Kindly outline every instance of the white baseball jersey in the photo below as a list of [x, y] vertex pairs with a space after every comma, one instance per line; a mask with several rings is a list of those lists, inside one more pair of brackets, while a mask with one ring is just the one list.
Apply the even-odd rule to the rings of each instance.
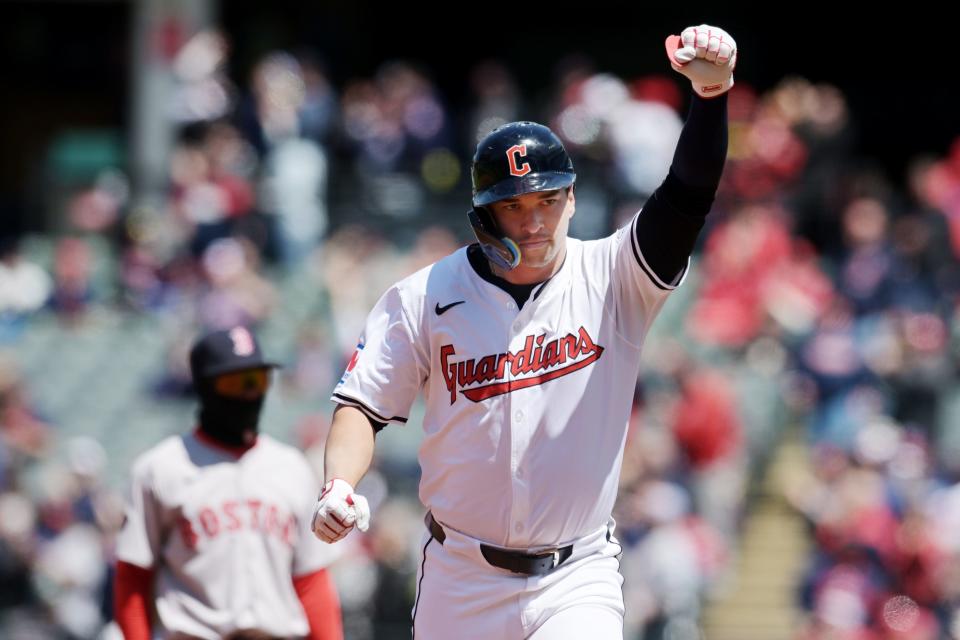
[[422, 468], [420, 498], [440, 522], [480, 540], [500, 547], [525, 548], [563, 544], [594, 533], [609, 522], [617, 491], [620, 468], [643, 340], [669, 292], [682, 281], [685, 267], [672, 283], [662, 282], [646, 264], [635, 239], [636, 215], [630, 224], [604, 239], [584, 242], [568, 237], [566, 258], [556, 276], [535, 288], [521, 310], [507, 292], [481, 278], [471, 266], [464, 248], [396, 284], [385, 293], [370, 314], [356, 352], [333, 396], [333, 401], [354, 406], [380, 422], [404, 422], [421, 388], [427, 405], [419, 461]]
[[310, 530], [310, 520], [317, 493], [317, 482], [302, 453], [265, 435], [259, 435], [256, 445], [239, 458], [195, 434], [167, 438], [137, 458], [133, 465], [131, 488], [127, 501], [125, 522], [117, 541], [117, 559], [140, 567], [156, 569], [155, 601], [158, 620], [153, 635], [163, 638], [180, 633], [201, 638], [219, 639], [238, 629], [254, 629], [278, 637], [306, 636], [309, 626], [291, 579], [326, 567], [339, 554], [339, 548], [319, 542]]

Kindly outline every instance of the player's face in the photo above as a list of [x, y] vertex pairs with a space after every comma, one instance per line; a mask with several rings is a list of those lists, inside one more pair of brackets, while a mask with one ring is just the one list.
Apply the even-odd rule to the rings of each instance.
[[258, 399], [264, 396], [270, 384], [270, 370], [265, 368], [255, 368], [223, 374], [213, 379], [213, 385], [216, 392], [225, 397], [246, 400]]
[[552, 276], [559, 267], [565, 254], [566, 239], [570, 220], [575, 210], [575, 199], [573, 189], [530, 193], [492, 203], [489, 208], [501, 231], [517, 243], [521, 251], [521, 262], [518, 267], [502, 275], [507, 281], [517, 284], [540, 282]]

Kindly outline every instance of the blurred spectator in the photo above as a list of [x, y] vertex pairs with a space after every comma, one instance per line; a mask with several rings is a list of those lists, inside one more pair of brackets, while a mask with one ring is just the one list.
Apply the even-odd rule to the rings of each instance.
[[621, 565], [625, 587], [625, 637], [639, 637], [652, 640], [667, 640], [675, 635], [671, 628], [686, 621], [694, 625], [699, 616], [702, 598], [726, 560], [727, 548], [721, 535], [691, 512], [690, 498], [682, 488], [670, 482], [652, 480], [627, 497], [649, 529], [633, 551], [623, 554]]
[[[163, 261], [154, 249], [140, 234], [138, 229], [128, 229], [128, 237], [120, 259], [119, 270], [119, 277], [121, 289], [121, 301], [133, 311], [147, 312], [158, 311], [164, 303], [168, 291], [162, 275]], [[127, 226], [135, 226], [138, 222], [130, 221]]]
[[888, 240], [888, 229], [889, 213], [884, 203], [874, 198], [859, 198], [850, 202], [842, 212], [842, 221], [845, 250], [840, 258], [839, 273], [840, 292], [853, 304], [853, 313], [858, 316], [874, 313], [892, 304], [892, 288], [893, 255]]
[[376, 569], [376, 585], [372, 594], [370, 614], [373, 628], [372, 638], [379, 640], [401, 640], [410, 636], [410, 613], [413, 609], [415, 591], [411, 587], [416, 577], [417, 567], [410, 549], [412, 540], [416, 540], [422, 524], [421, 509], [408, 501], [394, 499], [384, 503], [377, 512], [383, 516], [383, 523], [374, 525], [370, 533], [370, 546]]
[[[40, 456], [47, 448], [53, 435], [51, 426], [40, 417], [28, 398], [26, 385], [18, 366], [13, 359], [0, 354], [0, 446], [7, 451], [7, 463], [15, 472], [22, 458]], [[10, 479], [0, 477], [0, 491]]]
[[0, 492], [0, 611], [7, 611], [20, 607], [28, 607], [37, 603], [37, 597], [31, 579], [34, 548], [33, 531], [36, 515], [35, 507], [27, 497], [17, 492]]
[[213, 121], [229, 114], [235, 100], [235, 90], [226, 73], [228, 57], [230, 50], [227, 36], [218, 29], [206, 29], [192, 36], [177, 52], [173, 62], [176, 86], [170, 109], [170, 115], [175, 120], [182, 123]]
[[461, 163], [453, 152], [451, 121], [434, 85], [423, 71], [404, 61], [392, 61], [381, 65], [373, 79], [354, 79], [347, 84], [342, 96], [343, 132], [345, 147], [350, 159], [359, 201], [352, 204], [353, 212], [359, 204], [363, 212], [391, 220], [409, 220], [423, 214], [430, 200], [452, 189], [461, 177]]
[[276, 228], [279, 258], [289, 265], [296, 265], [315, 247], [325, 232], [328, 222], [327, 206], [328, 158], [326, 143], [336, 119], [336, 96], [319, 61], [309, 56], [300, 60], [285, 52], [273, 52], [261, 59], [252, 71], [251, 96], [242, 106], [239, 115], [240, 126], [257, 151], [262, 163], [260, 205]]
[[[846, 176], [854, 165], [855, 122], [851, 117], [846, 97], [837, 87], [824, 84], [814, 84], [802, 78], [792, 77], [783, 80], [772, 93], [768, 102], [770, 109], [790, 127], [792, 133], [801, 142], [805, 161], [796, 180], [792, 182], [787, 193], [789, 209], [793, 212], [795, 230], [821, 252], [832, 255], [839, 249], [840, 232], [838, 213], [843, 201]], [[794, 147], [798, 155], [800, 148]]]
[[37, 311], [45, 305], [52, 291], [52, 279], [42, 267], [22, 256], [17, 237], [0, 238], [0, 344], [11, 342], [20, 335], [30, 314]]
[[245, 240], [234, 238], [223, 238], [212, 243], [205, 251], [202, 258], [203, 269], [207, 279], [208, 287], [203, 293], [198, 304], [199, 318], [201, 326], [211, 329], [225, 328], [239, 324], [255, 327], [265, 320], [277, 303], [275, 287], [258, 272], [259, 258], [252, 244]]
[[297, 338], [296, 359], [288, 373], [290, 377], [293, 389], [302, 394], [311, 394], [320, 389], [333, 389], [341, 373], [336, 367], [340, 360], [340, 354], [325, 330], [315, 326], [302, 328]]
[[751, 202], [779, 201], [787, 188], [795, 184], [804, 184], [800, 181], [801, 171], [813, 169], [808, 163], [808, 149], [795, 130], [796, 121], [783, 111], [778, 91], [789, 91], [789, 87], [782, 85], [769, 94], [758, 99], [750, 87], [741, 83], [731, 91], [731, 116], [741, 121], [739, 125], [731, 125], [731, 145], [732, 161], [725, 169], [727, 188], [718, 193], [718, 199]]
[[105, 170], [100, 172], [92, 186], [74, 195], [67, 205], [70, 224], [73, 229], [85, 232], [105, 232], [118, 222], [120, 217], [121, 209], [127, 202], [129, 195], [129, 186], [126, 176], [118, 170]]
[[406, 273], [413, 273], [457, 250], [461, 245], [450, 231], [445, 227], [434, 225], [426, 228], [421, 231], [412, 247], [408, 250], [407, 263], [403, 268]]
[[267, 54], [257, 62], [252, 72], [250, 92], [238, 109], [238, 120], [240, 128], [262, 158], [268, 154], [272, 146], [291, 138], [302, 138], [323, 146], [332, 133], [337, 117], [337, 94], [327, 75], [325, 66], [319, 58], [309, 53], [297, 57], [281, 50]]
[[687, 320], [689, 333], [698, 342], [730, 348], [742, 347], [761, 334], [766, 318], [763, 300], [767, 278], [779, 275], [781, 267], [792, 255], [791, 241], [781, 208], [771, 205], [754, 204], [745, 206], [734, 211], [730, 217], [718, 225], [707, 239], [703, 256], [705, 281]]
[[960, 137], [953, 141], [947, 157], [915, 168], [915, 172], [911, 179], [913, 190], [919, 197], [922, 204], [939, 212], [945, 217], [949, 227], [954, 256], [960, 258]]
[[393, 248], [378, 233], [358, 226], [348, 226], [340, 229], [328, 239], [324, 249], [320, 270], [323, 283], [330, 297], [333, 330], [337, 338], [343, 365], [355, 350], [357, 337], [369, 307], [381, 294], [397, 274], [396, 263], [398, 259]]
[[75, 321], [80, 319], [94, 298], [94, 292], [92, 280], [93, 272], [93, 257], [90, 247], [82, 239], [70, 237], [58, 241], [55, 250], [53, 270], [53, 290], [50, 300], [50, 305], [64, 320]]
[[735, 540], [746, 488], [743, 436], [743, 428], [737, 412], [735, 396], [729, 379], [720, 372], [688, 368], [679, 372], [678, 379], [679, 392], [672, 425], [673, 436], [688, 465], [696, 512], [728, 540]]
[[193, 399], [195, 391], [189, 368], [189, 352], [191, 345], [191, 339], [189, 331], [179, 334], [166, 351], [165, 369], [153, 387], [154, 392], [159, 398], [173, 397], [188, 398]]
[[[240, 231], [242, 225], [253, 212], [254, 202], [254, 191], [249, 179], [252, 169], [246, 164], [253, 158], [245, 148], [246, 144], [233, 127], [223, 121], [209, 125], [199, 125], [185, 133], [185, 137], [173, 152], [171, 174], [173, 183], [172, 210], [182, 238], [189, 239], [192, 255], [199, 256], [212, 242]], [[269, 241], [268, 233], [255, 231], [246, 233], [259, 241], [258, 246], [265, 247]]]
[[476, 65], [470, 72], [470, 88], [473, 95], [470, 118], [466, 131], [468, 135], [463, 148], [474, 148], [479, 141], [496, 128], [504, 124], [521, 119], [522, 97], [512, 72], [504, 63], [496, 60], [486, 60]]

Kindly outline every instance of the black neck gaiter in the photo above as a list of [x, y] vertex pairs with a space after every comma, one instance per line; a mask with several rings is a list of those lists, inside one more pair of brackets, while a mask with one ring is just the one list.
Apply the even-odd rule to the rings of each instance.
[[258, 424], [264, 397], [250, 400], [224, 397], [215, 393], [210, 389], [200, 389], [199, 426], [206, 434], [226, 445], [237, 447], [248, 447], [254, 443], [258, 430]]

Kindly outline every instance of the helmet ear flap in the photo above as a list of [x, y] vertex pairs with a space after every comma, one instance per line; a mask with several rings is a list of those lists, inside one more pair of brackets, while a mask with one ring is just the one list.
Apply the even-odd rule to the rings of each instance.
[[495, 265], [504, 270], [512, 270], [521, 263], [521, 253], [517, 244], [510, 238], [502, 235], [493, 218], [485, 207], [473, 207], [467, 214], [480, 246], [486, 257]]

